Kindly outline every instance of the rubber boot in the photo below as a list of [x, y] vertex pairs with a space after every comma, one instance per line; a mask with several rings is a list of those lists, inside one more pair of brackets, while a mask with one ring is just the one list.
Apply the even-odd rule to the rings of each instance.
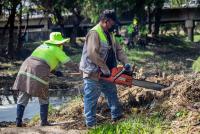
[[41, 122], [40, 126], [51, 126], [51, 124], [47, 121], [48, 119], [48, 104], [43, 104], [45, 105], [40, 105], [40, 114]]
[[22, 120], [25, 108], [26, 107], [20, 104], [17, 104], [17, 114], [16, 123], [16, 127], [22, 127]]

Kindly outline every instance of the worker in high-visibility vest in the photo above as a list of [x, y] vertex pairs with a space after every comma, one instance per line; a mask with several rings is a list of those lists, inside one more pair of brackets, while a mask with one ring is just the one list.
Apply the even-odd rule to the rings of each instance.
[[133, 38], [134, 36], [139, 34], [138, 21], [138, 19], [136, 18], [134, 18], [132, 23], [133, 25], [133, 30], [134, 28], [133, 33]]
[[127, 26], [128, 40], [129, 40], [128, 43], [128, 47], [133, 47], [135, 41], [136, 41], [135, 37], [136, 39], [139, 33], [138, 22], [138, 20], [135, 16], [131, 24]]
[[103, 92], [108, 101], [108, 105], [111, 111], [111, 117], [114, 122], [120, 120], [123, 116], [120, 104], [117, 95], [117, 88], [115, 84], [104, 80], [99, 80], [99, 75], [100, 73], [107, 77], [111, 76], [111, 70], [116, 67], [119, 61], [124, 65], [127, 70], [131, 70], [131, 65], [129, 64], [128, 59], [125, 53], [120, 45], [116, 42], [112, 33], [113, 28], [118, 21], [114, 10], [110, 10], [106, 9], [108, 10], [103, 11], [101, 15], [99, 23], [88, 32], [83, 49], [82, 55], [79, 68], [83, 72], [84, 88], [84, 113], [87, 127], [90, 128], [95, 126], [97, 122], [96, 121], [96, 114], [97, 102], [99, 97]]
[[62, 76], [61, 72], [55, 70], [59, 63], [64, 64], [66, 64], [70, 59], [65, 53], [63, 50], [63, 44], [68, 40], [63, 38], [60, 32], [52, 32], [50, 35], [50, 40], [45, 41], [44, 43], [35, 49], [31, 55], [25, 60], [21, 66], [13, 86], [13, 90], [18, 90], [19, 92], [19, 97], [17, 103], [17, 109], [16, 126], [18, 127], [22, 127], [22, 120], [25, 108], [27, 106], [28, 102], [31, 97], [38, 97], [40, 105], [40, 110], [41, 126], [49, 126], [50, 124], [47, 120], [48, 115], [48, 111], [49, 99], [48, 95], [49, 77], [50, 73], [55, 72], [53, 73], [57, 76]]

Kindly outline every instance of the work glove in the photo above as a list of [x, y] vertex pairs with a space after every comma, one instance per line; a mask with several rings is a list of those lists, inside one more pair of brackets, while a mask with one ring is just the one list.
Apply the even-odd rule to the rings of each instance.
[[124, 67], [126, 71], [131, 72], [132, 71], [132, 67], [131, 64], [127, 63], [127, 65], [126, 63]]
[[110, 77], [111, 73], [109, 69], [101, 69], [103, 68], [100, 69], [102, 73], [101, 76], [104, 77]]
[[60, 71], [56, 71], [52, 73], [58, 77], [63, 77], [63, 73]]

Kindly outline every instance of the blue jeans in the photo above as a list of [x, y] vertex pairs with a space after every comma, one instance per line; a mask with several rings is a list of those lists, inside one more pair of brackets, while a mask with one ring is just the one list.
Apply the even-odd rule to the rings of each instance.
[[84, 81], [84, 112], [86, 120], [86, 125], [89, 126], [94, 126], [96, 123], [96, 114], [97, 102], [101, 92], [103, 92], [108, 102], [108, 105], [111, 111], [111, 115], [113, 119], [118, 117], [122, 115], [121, 108], [118, 100], [117, 93], [117, 89], [115, 84], [108, 82], [103, 80], [97, 81], [87, 78], [85, 78]]

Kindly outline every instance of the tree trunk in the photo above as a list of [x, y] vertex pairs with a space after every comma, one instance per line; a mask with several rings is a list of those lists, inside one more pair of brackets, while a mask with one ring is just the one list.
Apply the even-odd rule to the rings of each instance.
[[66, 36], [66, 33], [64, 27], [64, 19], [61, 13], [61, 10], [59, 9], [55, 9], [54, 12], [55, 10], [54, 14], [57, 18], [58, 22], [57, 22], [60, 27], [60, 28], [62, 35]]
[[144, 3], [145, 5], [145, 0], [140, 0], [136, 1], [136, 3], [135, 7], [138, 7], [136, 8], [135, 9], [136, 14], [135, 18], [136, 16], [139, 20], [139, 24], [142, 25], [144, 24], [145, 14], [145, 8], [143, 7], [145, 7]]
[[26, 36], [29, 22], [29, 12], [27, 12], [26, 27], [25, 25], [24, 31], [22, 36], [22, 40], [23, 38], [25, 41], [25, 36]]
[[15, 1], [14, 0], [13, 5], [11, 11], [10, 19], [9, 26], [10, 24], [9, 31], [9, 36], [8, 47], [8, 51], [7, 55], [11, 57], [13, 60], [14, 49], [13, 45], [14, 41], [14, 34], [13, 36], [14, 30], [14, 25], [15, 19], [16, 9], [17, 5]]
[[3, 6], [1, 2], [1, 0], [0, 1], [0, 17], [1, 17], [3, 10], [2, 12]]
[[2, 34], [2, 41], [1, 39], [2, 43], [4, 43], [5, 39], [4, 41], [6, 33], [10, 22], [11, 16], [9, 15], [8, 19], [3, 29]]
[[21, 51], [23, 41], [22, 40], [22, 4], [20, 1], [20, 8], [19, 19], [18, 32], [18, 37], [17, 48], [16, 49], [18, 54], [20, 54], [20, 49]]
[[72, 34], [71, 32], [70, 39], [70, 44], [73, 44], [71, 45], [76, 46], [76, 40], [78, 28], [79, 25], [73, 25]]
[[78, 30], [78, 28], [83, 18], [82, 17], [81, 15], [80, 17], [80, 13], [75, 13], [74, 11], [73, 15], [74, 14], [73, 24], [73, 28], [70, 38], [70, 43], [72, 46], [77, 47], [76, 39]]
[[158, 8], [156, 7], [154, 11], [156, 12], [154, 12], [155, 14], [155, 18], [154, 27], [152, 32], [152, 36], [154, 36], [154, 37], [158, 35], [159, 33], [160, 22], [161, 16], [161, 12], [162, 10], [159, 6]]
[[152, 21], [152, 15], [151, 11], [150, 4], [147, 6], [147, 10], [148, 24], [148, 33], [151, 34], [152, 30], [151, 31]]

